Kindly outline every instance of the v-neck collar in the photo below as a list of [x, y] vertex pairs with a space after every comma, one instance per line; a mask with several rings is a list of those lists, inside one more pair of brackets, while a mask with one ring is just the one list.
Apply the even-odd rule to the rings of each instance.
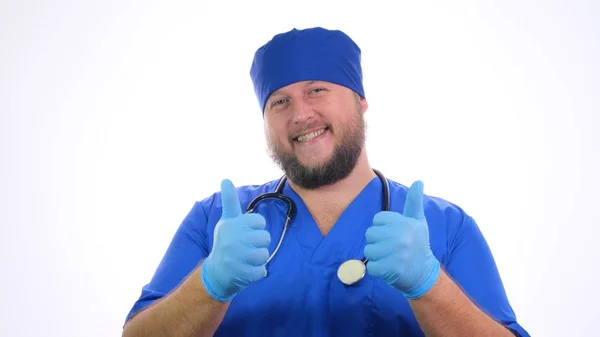
[[297, 214], [292, 223], [289, 234], [296, 238], [308, 263], [331, 267], [336, 267], [342, 262], [351, 258], [362, 259], [365, 242], [365, 231], [372, 225], [372, 221], [375, 214], [382, 210], [382, 187], [381, 180], [375, 176], [363, 189], [341, 214], [327, 235], [324, 238], [312, 215], [301, 198], [291, 187], [287, 181], [282, 192], [296, 202]]

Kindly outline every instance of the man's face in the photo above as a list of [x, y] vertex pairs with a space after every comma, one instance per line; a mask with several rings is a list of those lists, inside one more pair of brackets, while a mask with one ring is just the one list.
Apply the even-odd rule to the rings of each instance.
[[367, 102], [346, 87], [327, 82], [313, 81], [305, 81], [292, 84], [278, 90], [271, 95], [265, 106], [265, 129], [271, 158], [281, 167], [290, 180], [304, 188], [313, 189], [333, 183], [344, 178], [352, 171], [362, 152], [365, 141], [365, 125], [363, 114], [367, 108]]

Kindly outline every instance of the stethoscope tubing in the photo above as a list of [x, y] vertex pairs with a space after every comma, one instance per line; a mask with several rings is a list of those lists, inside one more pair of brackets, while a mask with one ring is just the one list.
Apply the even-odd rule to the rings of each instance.
[[[270, 192], [264, 193], [258, 196], [251, 201], [247, 208], [247, 213], [254, 212], [257, 205], [260, 201], [270, 198], [274, 198], [284, 202], [287, 206], [286, 219], [283, 229], [278, 242], [272, 254], [268, 257], [267, 265], [277, 253], [280, 248], [287, 231], [291, 225], [296, 213], [296, 206], [293, 200], [289, 197], [283, 194], [283, 190], [288, 177], [283, 176], [279, 181], [274, 192]], [[390, 199], [389, 184], [386, 178], [380, 171], [373, 169], [375, 173], [382, 182], [382, 211], [389, 211], [390, 207]], [[349, 281], [342, 281], [348, 285], [353, 284], [359, 281], [364, 275], [364, 270], [362, 269], [360, 276]], [[368, 261], [365, 257], [360, 261], [364, 269]], [[357, 261], [359, 260], [349, 260], [340, 266], [339, 272], [347, 262]]]

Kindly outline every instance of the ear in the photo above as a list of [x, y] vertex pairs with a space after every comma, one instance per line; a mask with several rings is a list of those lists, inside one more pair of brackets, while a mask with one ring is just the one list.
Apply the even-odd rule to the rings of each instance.
[[368, 109], [368, 103], [366, 99], [367, 98], [364, 98], [359, 94], [357, 92], [353, 92], [356, 103], [358, 109], [358, 105], [360, 105], [360, 110], [363, 115]]
[[364, 115], [368, 109], [368, 103], [366, 99], [367, 98], [360, 98], [360, 103], [362, 107], [362, 111]]

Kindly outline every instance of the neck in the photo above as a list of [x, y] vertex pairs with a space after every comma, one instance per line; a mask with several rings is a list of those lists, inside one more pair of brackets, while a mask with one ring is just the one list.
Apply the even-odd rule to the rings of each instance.
[[365, 151], [363, 151], [355, 167], [347, 177], [333, 184], [309, 190], [302, 188], [290, 181], [290, 185], [306, 203], [321, 202], [333, 203], [347, 205], [353, 200], [376, 175], [370, 165]]

